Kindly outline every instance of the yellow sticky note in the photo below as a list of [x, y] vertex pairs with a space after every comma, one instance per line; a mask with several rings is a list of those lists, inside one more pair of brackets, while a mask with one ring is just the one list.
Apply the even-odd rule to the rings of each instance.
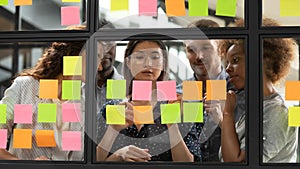
[[125, 123], [125, 105], [107, 105], [106, 108], [106, 123], [109, 124], [120, 124], [124, 125]]
[[206, 83], [206, 88], [207, 100], [226, 100], [226, 80], [207, 80]]
[[66, 76], [81, 76], [82, 74], [82, 56], [64, 56], [63, 61], [63, 75]]
[[183, 100], [202, 100], [202, 81], [183, 81]]
[[39, 98], [47, 99], [58, 98], [58, 80], [45, 79], [41, 79], [40, 81], [39, 90]]
[[14, 148], [31, 149], [32, 147], [32, 129], [14, 129], [13, 136], [13, 148]]
[[299, 100], [300, 102], [300, 81], [286, 81], [285, 86], [285, 100], [293, 100], [297, 101]]
[[56, 147], [56, 144], [54, 136], [54, 131], [52, 130], [37, 130], [35, 135], [38, 148], [39, 147]]
[[152, 107], [152, 106], [135, 106], [133, 107], [134, 119], [134, 123], [137, 124], [154, 124], [153, 114]]
[[280, 0], [280, 15], [281, 17], [292, 16], [300, 16], [300, 0]]
[[186, 16], [186, 13], [184, 0], [165, 0], [166, 10], [167, 17], [168, 16]]
[[127, 9], [129, 9], [129, 4], [128, 0], [111, 0], [111, 11], [129, 10]]
[[296, 107], [289, 107], [288, 112], [288, 126], [300, 126], [300, 107], [298, 106]]
[[81, 0], [62, 0], [62, 2], [81, 2]]
[[17, 6], [31, 5], [32, 5], [32, 0], [14, 0], [14, 5]]

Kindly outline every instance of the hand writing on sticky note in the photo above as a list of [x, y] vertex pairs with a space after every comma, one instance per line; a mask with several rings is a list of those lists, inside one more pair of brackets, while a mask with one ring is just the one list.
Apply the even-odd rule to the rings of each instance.
[[126, 109], [125, 107], [125, 122], [124, 126], [123, 124], [112, 124], [110, 125], [114, 130], [119, 131], [133, 125], [133, 105], [131, 103], [127, 102], [121, 102], [120, 105], [125, 105]]

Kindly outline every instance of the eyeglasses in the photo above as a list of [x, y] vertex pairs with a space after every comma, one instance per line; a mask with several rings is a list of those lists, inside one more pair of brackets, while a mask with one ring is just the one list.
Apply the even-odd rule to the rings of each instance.
[[[148, 65], [151, 61], [151, 65], [154, 66], [159, 66], [163, 64], [163, 57], [161, 53], [157, 51], [144, 52], [138, 51], [139, 52], [134, 52], [129, 56], [135, 64], [143, 64], [148, 63]], [[145, 61], [147, 60], [148, 62]]]

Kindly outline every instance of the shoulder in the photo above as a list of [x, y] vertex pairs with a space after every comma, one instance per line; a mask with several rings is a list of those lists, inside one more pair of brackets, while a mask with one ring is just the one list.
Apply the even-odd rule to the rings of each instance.
[[20, 76], [18, 77], [14, 80], [14, 82], [22, 84], [23, 83], [35, 83], [39, 81], [31, 76]]
[[282, 96], [277, 93], [275, 93], [268, 97], [266, 97], [264, 98], [263, 107], [264, 114], [272, 112], [271, 114], [273, 114], [270, 116], [281, 116], [286, 114], [288, 110], [287, 106], [286, 106], [285, 102], [282, 97]]

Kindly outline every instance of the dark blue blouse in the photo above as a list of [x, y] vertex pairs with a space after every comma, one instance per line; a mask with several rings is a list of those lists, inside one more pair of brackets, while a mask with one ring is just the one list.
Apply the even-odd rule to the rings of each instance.
[[[125, 129], [122, 129], [114, 142], [111, 150], [109, 155], [121, 148], [130, 145], [134, 145], [140, 148], [149, 149], [149, 152], [152, 156], [150, 161], [172, 161], [172, 157], [170, 144], [168, 130], [167, 126], [165, 124], [161, 124], [160, 113], [160, 105], [164, 102], [158, 102], [153, 110], [154, 118], [154, 124], [145, 124], [139, 131], [135, 125], [129, 127]], [[203, 125], [202, 123], [179, 123], [178, 126], [186, 144], [189, 150], [194, 156], [194, 161], [201, 161], [202, 154], [200, 148], [199, 136]], [[97, 115], [97, 144], [101, 141], [103, 136], [106, 131], [108, 126], [106, 123], [106, 105], [117, 105], [121, 101], [115, 100], [111, 100], [105, 104]]]

